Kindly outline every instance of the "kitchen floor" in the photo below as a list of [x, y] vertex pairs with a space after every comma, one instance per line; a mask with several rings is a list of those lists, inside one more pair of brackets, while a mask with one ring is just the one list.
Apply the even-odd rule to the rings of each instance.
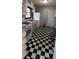
[[41, 27], [36, 29], [35, 29], [30, 40], [26, 43], [27, 49], [26, 48], [27, 53], [25, 58], [23, 59], [53, 59], [54, 48], [55, 42], [56, 30], [54, 28], [48, 27]]

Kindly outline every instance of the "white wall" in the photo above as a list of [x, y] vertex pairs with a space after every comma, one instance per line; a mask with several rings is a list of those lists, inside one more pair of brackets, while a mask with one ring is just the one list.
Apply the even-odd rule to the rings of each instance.
[[52, 7], [48, 7], [48, 19], [47, 26], [54, 27], [55, 21], [55, 9], [54, 11]]
[[47, 26], [54, 27], [55, 25], [55, 9], [54, 11], [53, 7], [36, 7], [36, 12], [40, 12], [40, 25], [42, 26], [44, 24]]

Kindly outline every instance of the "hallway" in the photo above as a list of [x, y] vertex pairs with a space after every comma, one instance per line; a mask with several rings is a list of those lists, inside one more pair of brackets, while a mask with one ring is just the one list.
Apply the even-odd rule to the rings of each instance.
[[54, 28], [48, 27], [42, 27], [38, 28], [34, 30], [31, 38], [26, 44], [27, 48], [26, 49], [27, 53], [24, 59], [52, 59], [53, 57], [53, 52], [55, 51], [53, 51], [55, 43], [55, 35], [56, 37], [55, 33], [56, 35], [56, 30]]

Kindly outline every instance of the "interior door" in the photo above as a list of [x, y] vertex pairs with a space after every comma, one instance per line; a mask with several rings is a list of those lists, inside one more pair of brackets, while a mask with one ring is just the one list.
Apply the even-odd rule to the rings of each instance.
[[47, 26], [54, 27], [55, 25], [55, 17], [54, 12], [51, 8], [49, 11], [48, 9], [48, 22]]
[[48, 9], [47, 8], [43, 8], [41, 11], [40, 17], [41, 19], [41, 23], [42, 27], [44, 24], [46, 26], [47, 25], [48, 17]]

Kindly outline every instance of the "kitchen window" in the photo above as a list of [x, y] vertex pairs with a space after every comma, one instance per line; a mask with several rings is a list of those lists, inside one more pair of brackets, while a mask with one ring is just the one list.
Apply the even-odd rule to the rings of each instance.
[[26, 19], [27, 18], [31, 18], [32, 9], [29, 7], [27, 7]]

